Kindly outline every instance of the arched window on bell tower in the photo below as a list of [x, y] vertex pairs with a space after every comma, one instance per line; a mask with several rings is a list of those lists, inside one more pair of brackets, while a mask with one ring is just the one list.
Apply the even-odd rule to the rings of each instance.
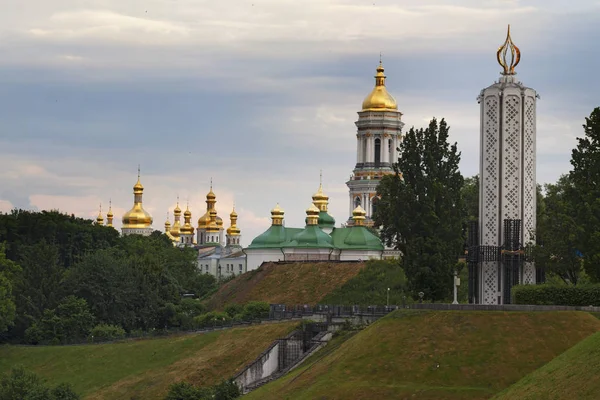
[[397, 162], [397, 160], [394, 160], [393, 157], [394, 150], [393, 147], [393, 143], [392, 139], [388, 139], [388, 152], [389, 156], [388, 157], [390, 164], [393, 164]]
[[379, 199], [376, 196], [371, 199], [371, 218], [373, 218], [375, 214], [378, 204]]
[[360, 196], [356, 196], [354, 200], [354, 208], [355, 208], [361, 205], [361, 200]]
[[374, 160], [375, 167], [379, 167], [380, 166], [381, 158], [381, 141], [378, 137], [375, 141]]

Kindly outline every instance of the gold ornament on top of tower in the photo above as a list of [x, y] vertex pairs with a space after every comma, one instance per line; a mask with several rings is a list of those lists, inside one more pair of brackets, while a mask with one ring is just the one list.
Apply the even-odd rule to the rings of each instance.
[[284, 210], [280, 208], [279, 204], [277, 203], [275, 207], [271, 211], [272, 225], [281, 225], [283, 224], [284, 214]]
[[353, 216], [354, 226], [363, 226], [366, 218], [366, 212], [359, 204], [352, 212]]
[[189, 202], [186, 207], [186, 211], [184, 213], [184, 224], [180, 229], [180, 233], [183, 234], [193, 234], [194, 232], [194, 228], [191, 224], [191, 220], [192, 214], [190, 210], [189, 209]]
[[151, 215], [143, 209], [142, 204], [143, 187], [140, 180], [140, 171], [138, 166], [138, 179], [133, 188], [134, 196], [134, 205], [128, 212], [123, 215], [122, 220], [123, 228], [149, 228], [153, 221]]
[[307, 217], [306, 222], [307, 220], [307, 225], [317, 225], [318, 223], [319, 210], [314, 204], [310, 204], [312, 205], [306, 210]]
[[231, 225], [230, 226], [227, 230], [227, 235], [232, 236], [239, 236], [241, 231], [240, 230], [237, 226], [237, 221], [238, 215], [235, 210], [235, 205], [230, 215], [230, 221]]
[[114, 215], [112, 211], [112, 200], [109, 200], [109, 209], [107, 215], [107, 221], [106, 226], [111, 227], [113, 227], [113, 219]]
[[502, 75], [514, 75], [515, 73], [514, 69], [518, 64], [520, 60], [520, 51], [518, 47], [514, 44], [510, 35], [510, 24], [508, 27], [506, 39], [502, 46], [499, 47], [497, 53], [497, 58], [498, 62], [503, 68]]
[[380, 62], [376, 70], [377, 72], [375, 76], [375, 87], [368, 96], [366, 96], [362, 104], [362, 111], [376, 111], [397, 110], [398, 108], [397, 103], [393, 96], [388, 92], [385, 86], [385, 81], [386, 77], [384, 73], [384, 68], [380, 58]]
[[96, 224], [98, 225], [102, 225], [104, 224], [104, 220], [102, 214], [102, 207], [100, 203], [99, 209], [99, 213], [96, 219]]
[[327, 212], [327, 209], [329, 197], [323, 192], [322, 181], [322, 171], [320, 174], [320, 184], [317, 192], [312, 196], [313, 204], [321, 211]]

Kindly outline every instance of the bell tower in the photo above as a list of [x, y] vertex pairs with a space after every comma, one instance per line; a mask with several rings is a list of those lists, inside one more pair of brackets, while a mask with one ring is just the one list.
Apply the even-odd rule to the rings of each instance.
[[398, 157], [397, 148], [402, 138], [401, 132], [404, 124], [401, 120], [402, 113], [398, 111], [396, 100], [388, 92], [385, 85], [386, 77], [384, 73], [384, 68], [380, 58], [375, 77], [375, 86], [362, 102], [362, 110], [358, 112], [359, 117], [355, 124], [357, 128], [357, 155], [355, 168], [347, 184], [349, 191], [349, 218], [346, 224], [351, 227], [354, 223], [352, 212], [360, 205], [366, 212], [365, 226], [373, 226], [372, 218], [377, 204], [376, 190], [380, 180], [384, 175], [393, 173], [392, 165], [396, 162]]

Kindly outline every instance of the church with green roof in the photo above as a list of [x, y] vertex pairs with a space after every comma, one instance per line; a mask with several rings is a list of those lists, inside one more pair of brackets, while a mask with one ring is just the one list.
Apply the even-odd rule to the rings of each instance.
[[365, 226], [366, 212], [360, 205], [353, 210], [353, 224], [349, 227], [335, 227], [335, 220], [327, 211], [329, 197], [323, 193], [322, 184], [319, 189], [312, 197], [312, 204], [306, 211], [307, 216], [305, 220], [306, 224], [305, 228], [290, 228], [284, 226], [284, 212], [278, 205], [271, 211], [272, 225], [263, 233], [255, 238], [244, 251], [247, 256], [247, 271], [253, 270], [259, 267], [263, 262], [274, 261], [343, 261], [377, 259], [383, 258], [384, 247], [380, 239]]

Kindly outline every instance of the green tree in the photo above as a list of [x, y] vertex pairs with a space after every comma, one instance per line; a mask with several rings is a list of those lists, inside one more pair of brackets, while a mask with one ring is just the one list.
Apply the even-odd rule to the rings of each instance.
[[537, 266], [545, 268], [546, 272], [556, 276], [566, 283], [577, 284], [582, 270], [582, 260], [580, 256], [578, 247], [579, 239], [582, 235], [582, 231], [576, 220], [578, 205], [575, 201], [576, 195], [574, 187], [569, 175], [564, 175], [559, 178], [558, 183], [545, 185], [545, 194], [542, 205], [543, 213], [538, 216], [536, 236], [538, 243], [534, 250], [535, 260]]
[[596, 282], [600, 281], [600, 107], [596, 107], [583, 125], [585, 136], [577, 139], [578, 143], [576, 147], [572, 152], [571, 162], [573, 169], [569, 175], [573, 184], [577, 207], [576, 221], [582, 230], [577, 239], [577, 244], [583, 254], [584, 266], [589, 277]]
[[72, 389], [70, 385], [66, 384], [60, 384], [53, 388], [47, 387], [43, 380], [34, 373], [26, 370], [22, 366], [12, 367], [10, 374], [5, 374], [0, 377], [0, 400], [77, 400], [80, 398]]
[[479, 189], [480, 185], [479, 180], [479, 175], [475, 175], [465, 179], [461, 190], [461, 194], [464, 202], [464, 208], [465, 222], [477, 221], [479, 216]]
[[5, 245], [0, 242], [0, 333], [4, 332], [9, 328], [14, 325], [14, 321], [16, 317], [16, 307], [13, 294], [13, 282], [21, 271], [20, 266], [6, 258], [5, 249]]
[[423, 290], [427, 299], [440, 300], [449, 298], [452, 287], [453, 271], [464, 242], [462, 232], [464, 217], [464, 206], [461, 191], [464, 180], [458, 169], [460, 157], [456, 144], [450, 145], [448, 141], [449, 128], [443, 119], [438, 123], [435, 117], [426, 129], [417, 129], [411, 128], [400, 145], [398, 163], [394, 164], [395, 174], [383, 178], [378, 188], [378, 193], [381, 197], [375, 215], [376, 224], [381, 226], [381, 237], [388, 245], [392, 245], [403, 252], [403, 264], [410, 289], [415, 293]]

